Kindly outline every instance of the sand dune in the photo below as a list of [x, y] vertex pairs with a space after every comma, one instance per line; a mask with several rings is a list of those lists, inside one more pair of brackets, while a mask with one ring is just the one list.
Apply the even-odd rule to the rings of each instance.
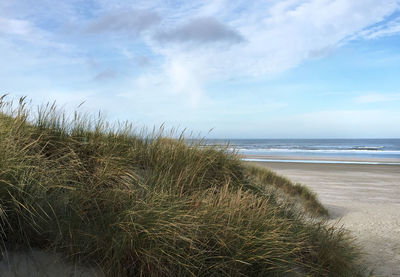
[[270, 168], [294, 181], [308, 185], [318, 194], [323, 204], [330, 210], [332, 222], [337, 221], [348, 229], [352, 231], [363, 248], [365, 253], [368, 266], [374, 269], [375, 276], [400, 276], [400, 166], [394, 165], [311, 164], [301, 163], [271, 163], [263, 162], [258, 164]]
[[[338, 222], [354, 233], [366, 254], [366, 262], [376, 276], [400, 276], [400, 165], [359, 165], [325, 164], [287, 163], [271, 163], [263, 162], [258, 165], [266, 166], [293, 180], [310, 186], [319, 196], [324, 205], [329, 209], [332, 222]], [[103, 276], [93, 269], [79, 267], [63, 262], [59, 256], [36, 250], [27, 253], [11, 252], [0, 261], [0, 271], [4, 277], [19, 276], [73, 276], [78, 277]]]

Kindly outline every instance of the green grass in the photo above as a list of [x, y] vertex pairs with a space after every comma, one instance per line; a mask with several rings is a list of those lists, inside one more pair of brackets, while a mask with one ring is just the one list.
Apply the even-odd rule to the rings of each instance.
[[183, 137], [172, 139], [165, 137], [163, 129], [149, 133], [137, 132], [128, 124], [110, 125], [99, 118], [75, 114], [70, 119], [51, 105], [44, 106], [36, 113], [31, 113], [24, 100], [14, 105], [2, 98], [0, 102], [0, 231], [3, 247], [31, 247], [60, 252], [72, 261], [82, 264], [99, 266], [107, 276], [361, 276], [360, 253], [349, 233], [339, 227], [333, 227], [324, 222], [327, 213], [314, 194], [304, 186], [296, 185], [268, 170], [244, 165], [238, 156], [225, 148], [207, 147], [201, 141], [188, 143]]

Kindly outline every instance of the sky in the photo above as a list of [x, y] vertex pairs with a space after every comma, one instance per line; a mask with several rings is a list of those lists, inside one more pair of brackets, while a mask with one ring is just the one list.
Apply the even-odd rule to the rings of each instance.
[[102, 112], [109, 121], [130, 120], [137, 128], [163, 125], [210, 138], [400, 138], [400, 0], [255, 0], [251, 1], [203, 0], [199, 1], [151, 0], [136, 1], [84, 0], [53, 1], [49, 0], [1, 0], [0, 5], [0, 94], [9, 94], [9, 98], [28, 97], [35, 106], [52, 100], [69, 112], [76, 109], [83, 112]]

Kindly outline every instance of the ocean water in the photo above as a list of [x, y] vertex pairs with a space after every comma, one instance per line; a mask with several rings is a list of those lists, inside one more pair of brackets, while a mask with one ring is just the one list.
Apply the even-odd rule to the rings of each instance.
[[312, 162], [312, 158], [323, 158], [328, 161], [330, 158], [337, 163], [348, 163], [348, 159], [359, 159], [363, 161], [359, 163], [370, 163], [370, 161], [385, 159], [396, 160], [400, 161], [400, 139], [209, 139], [206, 144], [213, 145], [224, 145], [229, 144], [229, 149], [238, 151], [241, 155], [250, 155], [256, 160], [258, 155], [262, 161], [262, 156], [274, 156], [276, 161], [289, 162], [291, 157], [303, 157], [307, 158], [305, 162]]

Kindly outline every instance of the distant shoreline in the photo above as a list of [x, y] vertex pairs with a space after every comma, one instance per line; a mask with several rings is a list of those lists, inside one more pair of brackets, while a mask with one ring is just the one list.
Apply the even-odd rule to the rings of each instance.
[[207, 145], [216, 146], [226, 146], [228, 151], [232, 151], [244, 157], [246, 161], [292, 163], [315, 163], [338, 164], [395, 164], [400, 165], [400, 139], [302, 139], [240, 139], [233, 140], [206, 140]]
[[299, 163], [322, 164], [341, 164], [380, 165], [389, 165], [400, 166], [400, 159], [393, 158], [361, 157], [337, 157], [315, 156], [298, 156], [264, 155], [241, 155], [242, 161], [255, 162], [282, 163]]

